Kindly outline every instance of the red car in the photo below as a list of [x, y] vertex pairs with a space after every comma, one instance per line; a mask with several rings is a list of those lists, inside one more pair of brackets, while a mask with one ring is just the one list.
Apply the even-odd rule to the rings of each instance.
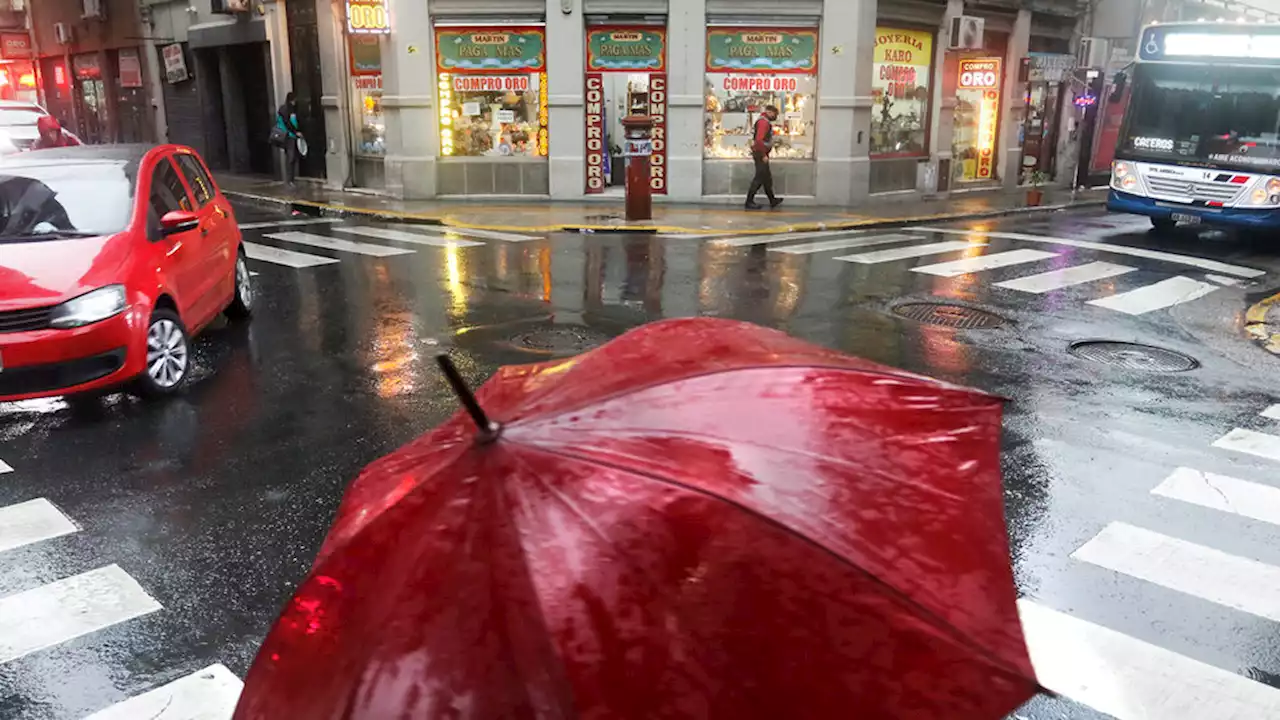
[[220, 192], [200, 157], [187, 146], [76, 146], [8, 156], [0, 165], [0, 401], [100, 392], [126, 385], [142, 396], [164, 396], [180, 391], [189, 376], [191, 338], [224, 311], [231, 318], [247, 318], [252, 311], [253, 291], [238, 228], [230, 204]]

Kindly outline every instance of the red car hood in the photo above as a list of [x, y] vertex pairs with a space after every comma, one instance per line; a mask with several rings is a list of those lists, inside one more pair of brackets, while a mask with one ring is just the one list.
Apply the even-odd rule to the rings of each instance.
[[119, 271], [128, 254], [128, 234], [27, 242], [0, 242], [0, 311], [52, 305], [101, 286], [124, 281]]

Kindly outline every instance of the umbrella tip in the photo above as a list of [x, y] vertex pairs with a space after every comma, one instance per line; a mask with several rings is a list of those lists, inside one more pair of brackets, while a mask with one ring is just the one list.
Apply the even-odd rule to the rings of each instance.
[[474, 394], [452, 361], [446, 353], [441, 353], [436, 356], [436, 360], [453, 391], [478, 428], [480, 442], [490, 442], [496, 439], [500, 432], [500, 426], [490, 420], [479, 404]]

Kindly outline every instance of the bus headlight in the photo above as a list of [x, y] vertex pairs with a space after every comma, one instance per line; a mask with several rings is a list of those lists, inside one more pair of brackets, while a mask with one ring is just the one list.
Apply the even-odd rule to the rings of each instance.
[[1130, 190], [1134, 188], [1138, 185], [1138, 179], [1134, 168], [1130, 163], [1122, 161], [1113, 161], [1112, 182], [1112, 187], [1122, 190]]
[[1255, 206], [1280, 206], [1280, 178], [1272, 177], [1259, 182], [1250, 193], [1248, 197], [1247, 204]]

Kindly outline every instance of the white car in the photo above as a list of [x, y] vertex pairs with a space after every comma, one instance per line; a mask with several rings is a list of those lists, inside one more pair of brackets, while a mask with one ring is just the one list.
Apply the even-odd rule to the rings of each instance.
[[[36, 104], [20, 101], [0, 100], [0, 156], [30, 149], [38, 137], [37, 122], [41, 116], [50, 115], [45, 109]], [[64, 132], [70, 134], [65, 128]]]

